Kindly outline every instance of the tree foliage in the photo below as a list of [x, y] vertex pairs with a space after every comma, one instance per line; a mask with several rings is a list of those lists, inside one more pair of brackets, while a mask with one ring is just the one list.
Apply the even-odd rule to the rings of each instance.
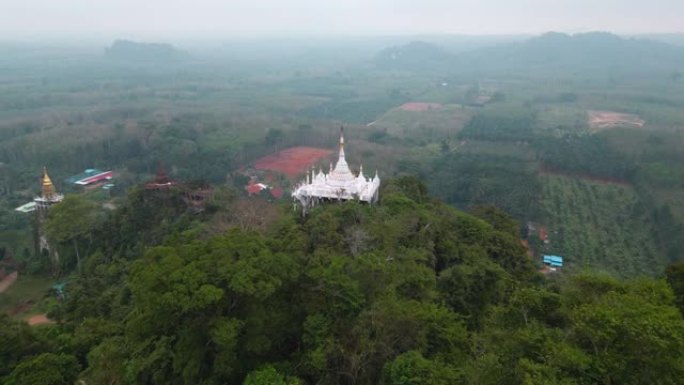
[[6, 379], [4, 383], [8, 385], [71, 385], [77, 377], [79, 370], [79, 365], [75, 357], [66, 354], [43, 353], [34, 357], [26, 359], [17, 365], [12, 372]]
[[50, 208], [48, 220], [45, 225], [45, 229], [50, 239], [60, 243], [72, 243], [73, 245], [78, 267], [80, 268], [82, 248], [84, 243], [92, 243], [93, 230], [97, 227], [98, 222], [102, 219], [101, 211], [99, 211], [96, 205], [83, 196], [74, 194], [68, 196], [60, 203]]
[[170, 204], [155, 218], [165, 230], [144, 229], [149, 202], [142, 192], [132, 194], [129, 202], [100, 227], [105, 228], [128, 221], [132, 229], [120, 234], [118, 248], [101, 239], [101, 228], [94, 231], [93, 252], [83, 261], [83, 272], [69, 284], [65, 301], [54, 314], [63, 323], [36, 331], [3, 318], [0, 376], [5, 383], [72, 383], [79, 378], [88, 383], [125, 384], [360, 384], [396, 385], [473, 383], [488, 384], [598, 384], [677, 383], [684, 374], [684, 321], [675, 304], [680, 295], [676, 268], [671, 269], [667, 280], [623, 280], [587, 273], [551, 281], [540, 277], [517, 239], [517, 222], [493, 207], [474, 207], [476, 217], [456, 210], [428, 196], [421, 182], [410, 177], [384, 183], [379, 206], [349, 202], [319, 206], [302, 219], [297, 213], [285, 214], [259, 232], [238, 227], [218, 235], [203, 232], [203, 224], [188, 222]]

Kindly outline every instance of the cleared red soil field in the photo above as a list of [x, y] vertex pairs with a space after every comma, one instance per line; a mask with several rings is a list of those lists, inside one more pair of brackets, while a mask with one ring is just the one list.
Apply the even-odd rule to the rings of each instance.
[[47, 318], [46, 314], [39, 314], [31, 317], [27, 319], [27, 323], [32, 326], [37, 325], [48, 324], [53, 323], [55, 322]]
[[411, 102], [406, 103], [399, 107], [401, 110], [410, 111], [415, 111], [419, 112], [431, 110], [439, 109], [443, 106], [438, 103]]
[[589, 124], [593, 131], [597, 131], [601, 129], [607, 129], [622, 126], [643, 127], [646, 122], [637, 115], [608, 111], [589, 111], [588, 116]]
[[266, 170], [281, 172], [291, 178], [301, 175], [319, 160], [331, 154], [332, 150], [309, 147], [292, 147], [271, 155], [258, 159], [255, 163], [255, 169]]

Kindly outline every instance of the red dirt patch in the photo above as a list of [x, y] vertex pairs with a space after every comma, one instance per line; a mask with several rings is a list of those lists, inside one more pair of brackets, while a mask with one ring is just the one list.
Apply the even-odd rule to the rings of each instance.
[[399, 107], [401, 110], [408, 111], [412, 111], [421, 112], [430, 110], [441, 109], [443, 104], [435, 103], [414, 102], [410, 102], [406, 103]]
[[294, 147], [283, 150], [278, 153], [274, 154], [258, 159], [255, 163], [255, 169], [268, 170], [281, 172], [291, 178], [297, 177], [302, 174], [319, 160], [331, 154], [332, 150], [308, 147]]
[[629, 114], [610, 111], [596, 111], [590, 110], [588, 113], [588, 118], [591, 129], [595, 132], [602, 129], [608, 129], [623, 126], [637, 127], [640, 128], [644, 126], [645, 121], [638, 116], [633, 114]]
[[54, 323], [54, 321], [47, 318], [46, 314], [39, 314], [30, 317], [27, 319], [27, 323], [31, 326], [39, 325], [44, 324], [49, 324]]
[[546, 227], [544, 226], [542, 226], [539, 231], [539, 238], [543, 241], [547, 241], [548, 239], [548, 231]]
[[14, 271], [16, 272], [14, 272], [10, 274], [0, 281], [0, 293], [2, 293], [8, 289], [16, 280], [18, 277], [18, 272]]

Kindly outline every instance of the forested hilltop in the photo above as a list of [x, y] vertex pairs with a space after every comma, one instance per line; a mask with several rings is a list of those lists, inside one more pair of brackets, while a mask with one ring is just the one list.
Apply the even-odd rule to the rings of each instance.
[[[684, 57], [683, 47], [602, 33], [564, 35], [551, 33], [536, 37], [468, 37], [446, 36], [262, 41], [250, 40], [195, 44], [105, 43], [110, 46], [0, 44], [0, 357], [0, 384], [557, 384], [682, 384], [684, 283]], [[379, 205], [367, 206], [351, 202], [319, 206], [305, 217], [290, 205], [291, 191], [304, 174], [333, 166], [340, 125], [345, 127], [345, 153], [352, 173], [378, 174], [382, 181]], [[555, 271], [543, 264], [544, 256], [562, 256], [564, 263]], [[29, 212], [37, 197], [52, 199], [49, 208]], [[84, 186], [88, 174], [106, 178]]]
[[[519, 241], [517, 222], [493, 207], [477, 207], [468, 215], [428, 196], [424, 185], [416, 178], [406, 177], [384, 183], [379, 206], [369, 206], [351, 202], [319, 206], [305, 217], [284, 204], [265, 226], [237, 225], [226, 231], [216, 231], [216, 218], [230, 218], [239, 202], [230, 193], [223, 194], [200, 215], [189, 212], [176, 191], [132, 190], [119, 208], [94, 222], [85, 239], [90, 239], [89, 253], [78, 266], [76, 260], [65, 261], [65, 268], [75, 269], [65, 300], [48, 314], [59, 322], [37, 328], [1, 317], [0, 375], [4, 384], [116, 384], [422, 384], [676, 384], [684, 377], [684, 322], [681, 314], [684, 291], [684, 269], [670, 268], [667, 280], [642, 278], [627, 281], [586, 273], [549, 279], [538, 274]], [[50, 220], [83, 220], [72, 207], [83, 197], [75, 197], [54, 207]]]

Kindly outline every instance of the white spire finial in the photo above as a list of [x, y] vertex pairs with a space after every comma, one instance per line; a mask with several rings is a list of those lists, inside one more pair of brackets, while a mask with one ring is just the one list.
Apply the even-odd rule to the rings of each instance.
[[340, 129], [340, 147], [339, 156], [340, 158], [344, 158], [345, 157], [344, 148], [344, 141], [343, 130], [343, 126], [341, 126]]

